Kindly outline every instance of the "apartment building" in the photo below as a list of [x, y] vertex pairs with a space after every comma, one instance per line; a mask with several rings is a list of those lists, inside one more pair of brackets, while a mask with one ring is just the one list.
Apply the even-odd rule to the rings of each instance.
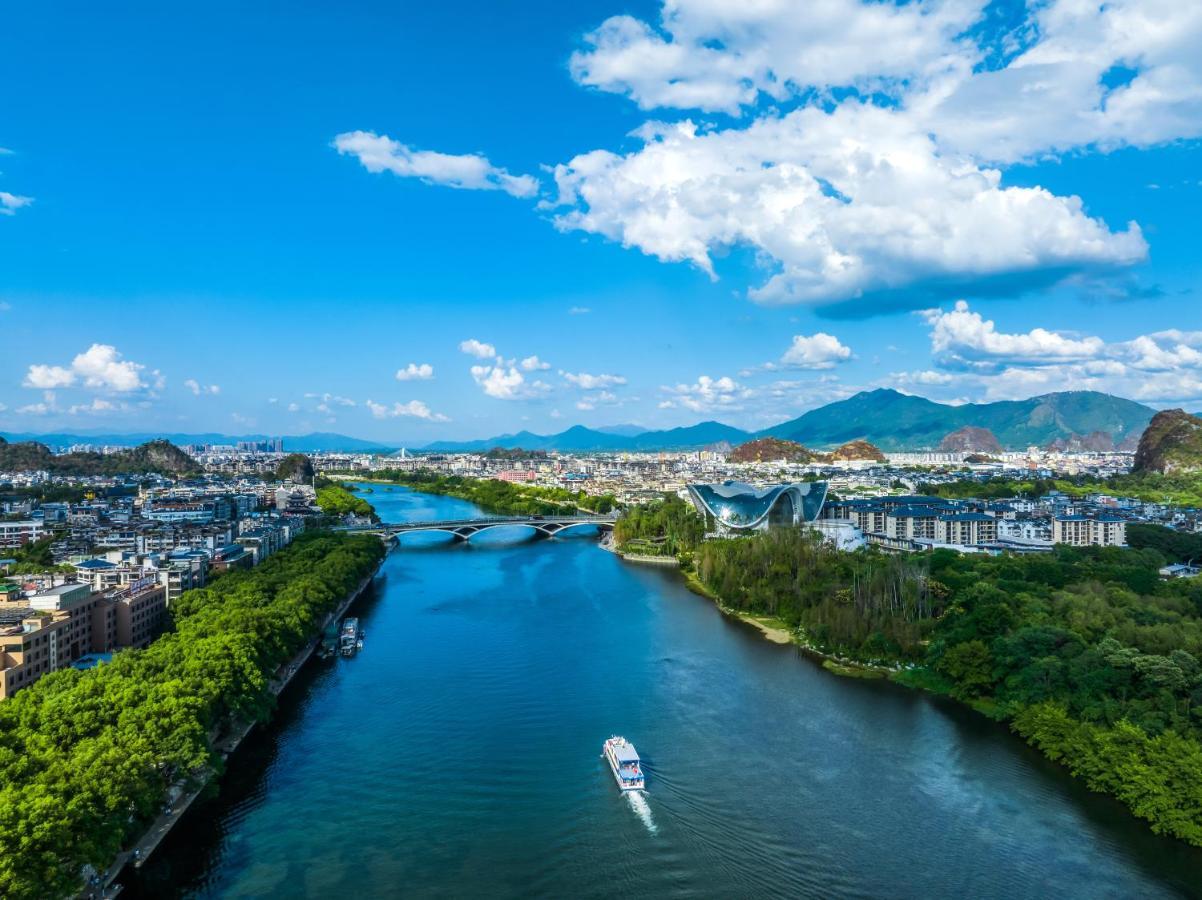
[[1089, 517], [1081, 515], [1056, 516], [1052, 523], [1052, 539], [1053, 543], [1075, 546], [1126, 546], [1126, 521], [1120, 518], [1107, 516]]
[[998, 535], [998, 520], [993, 516], [984, 513], [966, 512], [942, 516], [936, 521], [935, 540], [939, 543], [971, 546], [996, 542]]

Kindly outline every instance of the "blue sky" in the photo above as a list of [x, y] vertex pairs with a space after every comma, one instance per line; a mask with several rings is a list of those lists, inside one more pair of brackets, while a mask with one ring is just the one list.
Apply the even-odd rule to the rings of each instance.
[[1194, 216], [1202, 203], [1200, 15], [1186, 4], [1125, 0], [1101, 10], [1069, 0], [1040, 4], [823, 0], [802, 21], [784, 0], [739, 4], [678, 0], [666, 11], [657, 3], [257, 4], [178, 5], [42, 3], [6, 11], [0, 126], [0, 326], [8, 340], [0, 368], [0, 429], [13, 432], [201, 431], [287, 433], [328, 430], [400, 442], [629, 422], [666, 427], [711, 418], [757, 428], [865, 388], [889, 386], [947, 401], [1001, 399], [1074, 388], [1107, 390], [1159, 406], [1202, 408], [1202, 341]]

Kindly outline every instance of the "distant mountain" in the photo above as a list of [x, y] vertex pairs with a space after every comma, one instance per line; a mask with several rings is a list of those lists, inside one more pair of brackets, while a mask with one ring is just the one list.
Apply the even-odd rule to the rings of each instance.
[[1022, 400], [952, 406], [887, 389], [864, 392], [811, 411], [799, 417], [763, 431], [763, 435], [797, 441], [811, 447], [831, 446], [855, 439], [865, 439], [886, 450], [935, 448], [948, 433], [969, 426], [990, 430], [1004, 448], [1019, 449], [1034, 445], [1043, 447], [1057, 439], [1106, 431], [1117, 445], [1142, 431], [1156, 411], [1139, 403], [1097, 392], [1081, 391], [1048, 394]]
[[578, 425], [553, 435], [538, 435], [527, 431], [474, 441], [438, 441], [419, 448], [424, 452], [483, 452], [496, 447], [532, 450], [553, 450], [563, 452], [595, 452], [677, 450], [698, 449], [722, 442], [739, 443], [750, 437], [747, 432], [721, 423], [710, 421], [691, 426], [659, 431], [647, 431], [631, 436], [608, 433]]
[[1157, 412], [1141, 437], [1134, 461], [1133, 471], [1142, 473], [1187, 474], [1202, 472], [1202, 417], [1193, 416], [1179, 409]]
[[632, 437], [647, 433], [649, 429], [633, 424], [621, 424], [596, 428], [595, 430], [605, 434], [616, 435], [626, 437]]
[[[60, 433], [38, 434], [0, 432], [10, 443], [33, 441], [55, 447], [89, 444], [103, 446], [126, 446], [133, 447], [155, 440], [166, 440], [176, 445], [232, 445], [244, 441], [261, 441], [273, 439], [277, 436], [263, 434], [231, 435], [216, 433], [134, 433], [121, 434], [101, 433]], [[283, 437], [285, 449], [289, 451], [326, 452], [341, 451], [353, 452], [384, 451], [395, 449], [395, 445], [355, 438], [340, 434], [319, 432], [304, 435]]]

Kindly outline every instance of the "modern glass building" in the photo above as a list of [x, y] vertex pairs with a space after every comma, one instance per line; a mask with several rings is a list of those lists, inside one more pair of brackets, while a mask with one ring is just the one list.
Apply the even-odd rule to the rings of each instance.
[[706, 521], [707, 531], [721, 533], [742, 533], [766, 530], [771, 527], [796, 526], [817, 520], [821, 513], [828, 487], [825, 482], [807, 482], [782, 484], [759, 489], [745, 483], [730, 480], [714, 484], [695, 484], [687, 486], [692, 502]]

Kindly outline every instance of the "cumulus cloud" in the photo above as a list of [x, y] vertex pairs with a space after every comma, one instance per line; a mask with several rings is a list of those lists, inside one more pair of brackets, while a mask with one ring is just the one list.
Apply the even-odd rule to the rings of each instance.
[[477, 365], [471, 367], [470, 372], [473, 378], [487, 396], [505, 400], [527, 399], [543, 396], [551, 391], [550, 385], [540, 380], [528, 381], [513, 361], [506, 361], [498, 358], [493, 365]]
[[1202, 398], [1202, 333], [1168, 330], [1112, 342], [1092, 335], [1068, 335], [1042, 328], [1013, 333], [1000, 331], [993, 320], [986, 319], [961, 300], [950, 310], [927, 310], [921, 314], [930, 327], [931, 347], [937, 367], [957, 373], [954, 377], [945, 372], [894, 373], [896, 384], [954, 385], [957, 391], [973, 387], [986, 399], [1018, 399], [1054, 390], [1098, 390], [1148, 402], [1193, 402]]
[[584, 315], [588, 314], [592, 311], [591, 308], [583, 306], [573, 306], [568, 311], [570, 315]]
[[753, 391], [728, 376], [713, 378], [707, 375], [701, 375], [695, 383], [661, 387], [661, 391], [669, 396], [659, 403], [659, 408], [664, 409], [680, 407], [696, 412], [705, 413], [716, 411], [741, 409], [743, 402], [753, 397]]
[[781, 363], [790, 367], [806, 369], [829, 369], [840, 363], [851, 359], [852, 355], [850, 348], [840, 342], [837, 337], [823, 332], [819, 332], [811, 336], [795, 335], [790, 346], [781, 358]]
[[483, 359], [492, 358], [498, 356], [494, 345], [472, 338], [461, 342], [459, 346], [460, 351], [472, 356]]
[[366, 131], [355, 131], [337, 135], [332, 143], [339, 153], [356, 157], [369, 172], [377, 173], [387, 171], [402, 177], [416, 177], [427, 183], [462, 189], [487, 190], [501, 190], [515, 197], [533, 197], [538, 191], [538, 180], [531, 175], [513, 175], [503, 168], [496, 167], [484, 156], [476, 154], [457, 155], [415, 149], [385, 136]]
[[806, 88], [858, 87], [866, 91], [896, 91], [904, 79], [927, 77], [952, 69], [974, 54], [959, 36], [976, 19], [983, 4], [969, 0], [902, 4], [832, 0], [807, 5], [803, 14], [791, 0], [758, 0], [748, 3], [717, 3], [712, 0], [667, 0], [658, 29], [628, 15], [613, 16], [585, 37], [585, 48], [571, 55], [570, 72], [582, 85], [629, 96], [644, 110], [660, 107], [693, 108], [739, 114], [741, 107], [755, 103], [761, 94], [779, 100]]
[[[77, 355], [68, 367], [54, 365], [36, 364], [30, 366], [23, 383], [27, 387], [42, 389], [55, 389], [79, 385], [92, 390], [126, 393], [147, 388], [141, 374], [145, 366], [122, 358], [122, 354], [112, 345], [94, 344], [85, 351]], [[165, 381], [159, 373], [154, 371], [155, 387], [160, 389]]]
[[613, 374], [606, 374], [572, 373], [560, 370], [559, 374], [569, 383], [583, 390], [593, 390], [625, 385], [628, 381], [624, 376]]
[[536, 355], [532, 355], [521, 360], [520, 366], [523, 370], [528, 372], [533, 371], [540, 371], [547, 370], [551, 368], [550, 364], [543, 361]]
[[0, 215], [14, 215], [16, 211], [33, 203], [33, 198], [31, 197], [17, 195], [4, 191], [0, 191]]
[[746, 126], [704, 131], [688, 120], [671, 125], [652, 123], [638, 132], [644, 146], [624, 155], [598, 149], [555, 167], [559, 228], [598, 234], [668, 262], [690, 262], [714, 278], [713, 255], [739, 245], [754, 248], [773, 274], [749, 293], [760, 302], [827, 304], [854, 301], [872, 294], [902, 291], [920, 282], [959, 285], [1005, 276], [1108, 269], [1141, 261], [1148, 251], [1139, 227], [1134, 221], [1118, 232], [1086, 214], [1080, 198], [1059, 197], [1040, 187], [1003, 187], [999, 170], [982, 167], [967, 157], [943, 154], [932, 137], [902, 111], [848, 100], [831, 112], [811, 106], [780, 116], [765, 116]]
[[207, 385], [203, 385], [195, 379], [188, 379], [183, 382], [184, 386], [195, 395], [207, 394], [214, 395], [220, 394], [220, 386], [215, 384]]
[[368, 399], [366, 405], [375, 419], [381, 419], [403, 417], [415, 418], [432, 423], [442, 423], [451, 421], [450, 418], [440, 413], [433, 412], [426, 404], [419, 400], [412, 400], [407, 403], [395, 402], [391, 407]]
[[972, 311], [966, 301], [957, 301], [952, 311], [937, 309], [924, 311], [923, 316], [931, 327], [931, 344], [933, 353], [945, 364], [962, 364], [1034, 361], [1051, 362], [1091, 359], [1102, 354], [1104, 342], [1098, 337], [1073, 338], [1041, 328], [1035, 328], [1028, 332], [1011, 334], [999, 332], [992, 320], [986, 320], [979, 313]]
[[426, 363], [418, 364], [410, 362], [406, 367], [397, 370], [395, 377], [397, 381], [424, 380], [428, 380], [434, 378], [434, 371], [432, 366]]

